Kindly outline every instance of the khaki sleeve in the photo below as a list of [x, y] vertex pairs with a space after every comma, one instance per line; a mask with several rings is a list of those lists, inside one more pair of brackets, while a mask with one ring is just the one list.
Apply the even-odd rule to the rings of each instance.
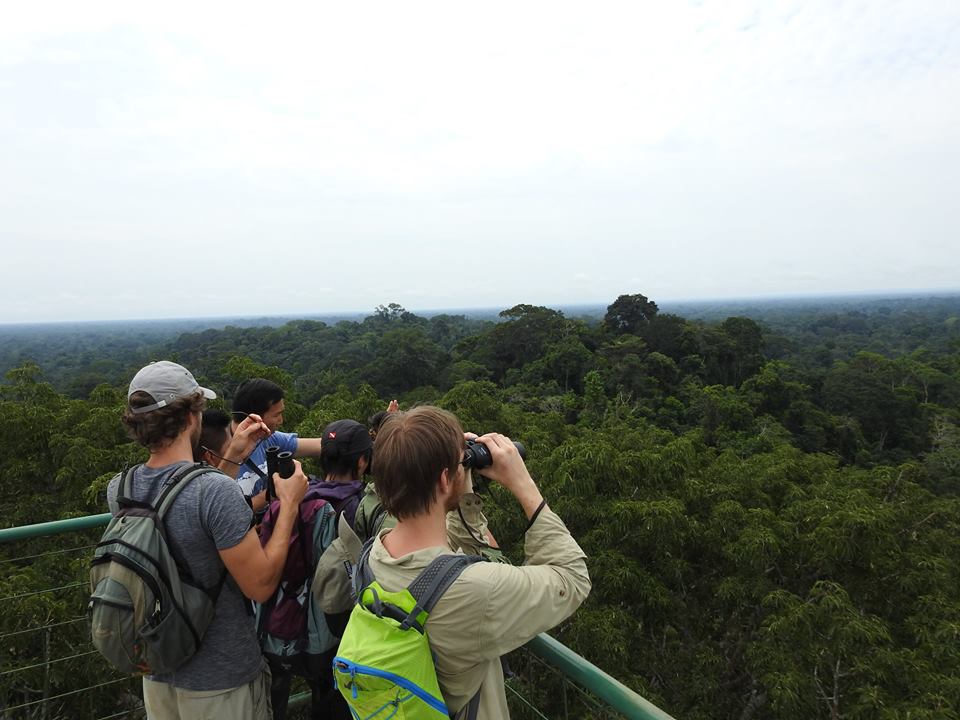
[[446, 518], [447, 535], [449, 548], [470, 555], [479, 555], [491, 548], [486, 540], [488, 524], [482, 509], [482, 499], [474, 493], [465, 493], [461, 500], [458, 508], [447, 513]]
[[525, 545], [526, 563], [520, 567], [491, 563], [479, 564], [465, 573], [476, 595], [479, 620], [474, 647], [468, 651], [483, 659], [495, 658], [519, 647], [540, 633], [550, 629], [569, 617], [584, 601], [591, 588], [585, 554], [570, 534], [561, 519], [545, 507], [526, 534]]

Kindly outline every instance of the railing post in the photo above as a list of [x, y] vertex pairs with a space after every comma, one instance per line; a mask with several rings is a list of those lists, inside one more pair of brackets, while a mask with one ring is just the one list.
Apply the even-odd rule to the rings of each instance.
[[41, 716], [42, 720], [47, 720], [49, 716], [48, 699], [50, 694], [50, 628], [46, 628], [44, 632], [44, 671], [43, 696], [43, 702], [41, 706]]

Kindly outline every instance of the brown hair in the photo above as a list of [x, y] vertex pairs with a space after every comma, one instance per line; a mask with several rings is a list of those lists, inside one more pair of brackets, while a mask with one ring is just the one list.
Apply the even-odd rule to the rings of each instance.
[[129, 397], [127, 409], [122, 417], [122, 421], [130, 437], [152, 451], [156, 450], [170, 443], [184, 431], [190, 416], [203, 410], [207, 401], [200, 392], [188, 397], [179, 399], [161, 408], [140, 414], [133, 413], [131, 409], [154, 404], [155, 400], [150, 394], [142, 391], [136, 391]]
[[464, 445], [463, 430], [457, 418], [449, 412], [433, 406], [420, 406], [406, 412], [390, 413], [377, 434], [374, 453], [374, 472], [377, 492], [386, 511], [398, 519], [423, 514], [436, 499], [438, 482], [444, 469], [453, 477], [458, 469]]

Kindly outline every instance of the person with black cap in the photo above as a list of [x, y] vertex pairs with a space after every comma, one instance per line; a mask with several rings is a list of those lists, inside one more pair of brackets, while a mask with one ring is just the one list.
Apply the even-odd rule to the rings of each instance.
[[321, 437], [320, 461], [324, 475], [323, 481], [319, 483], [319, 487], [324, 495], [346, 519], [350, 526], [354, 525], [356, 511], [364, 490], [363, 477], [369, 473], [372, 464], [373, 442], [367, 428], [360, 423], [349, 419], [341, 419], [333, 422], [326, 426]]
[[[373, 442], [365, 426], [353, 420], [343, 419], [331, 423], [324, 429], [321, 440], [320, 459], [324, 474], [322, 480], [310, 479], [310, 496], [319, 495], [336, 510], [335, 528], [337, 533], [352, 533], [358, 507], [365, 490], [363, 478], [369, 471], [372, 461]], [[282, 657], [264, 653], [271, 670], [271, 699], [275, 720], [286, 718], [287, 703], [294, 674], [305, 678], [311, 690], [311, 717], [335, 720], [349, 720], [350, 713], [342, 697], [334, 687], [331, 664], [336, 648], [327, 648], [321, 653], [302, 652]], [[348, 612], [342, 612], [322, 613], [323, 619], [310, 612], [303, 637], [340, 637], [347, 621]], [[347, 590], [338, 585], [335, 592], [333, 586], [339, 578], [329, 584], [324, 569], [318, 573], [316, 563], [309, 585], [328, 584], [328, 592], [348, 594]], [[325, 545], [314, 548], [314, 562], [318, 563], [329, 547]], [[325, 621], [330, 633], [311, 625]], [[340, 565], [334, 571], [345, 576]]]

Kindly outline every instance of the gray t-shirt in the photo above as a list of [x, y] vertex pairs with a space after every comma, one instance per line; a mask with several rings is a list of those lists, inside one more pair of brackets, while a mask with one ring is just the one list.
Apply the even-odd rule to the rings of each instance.
[[[252, 514], [236, 481], [212, 469], [191, 481], [174, 500], [166, 517], [166, 529], [173, 555], [186, 563], [193, 578], [205, 588], [215, 587], [225, 569], [218, 551], [236, 546], [250, 530]], [[215, 616], [202, 640], [198, 652], [174, 673], [152, 676], [151, 679], [189, 690], [225, 690], [245, 684], [260, 674], [263, 663], [252, 616], [247, 609], [249, 604], [231, 576], [227, 574], [217, 601]], [[134, 471], [131, 499], [153, 503], [162, 484], [175, 472], [189, 463], [181, 462], [159, 468], [139, 467]], [[111, 512], [116, 513], [119, 479], [115, 478], [108, 484], [107, 497]]]

